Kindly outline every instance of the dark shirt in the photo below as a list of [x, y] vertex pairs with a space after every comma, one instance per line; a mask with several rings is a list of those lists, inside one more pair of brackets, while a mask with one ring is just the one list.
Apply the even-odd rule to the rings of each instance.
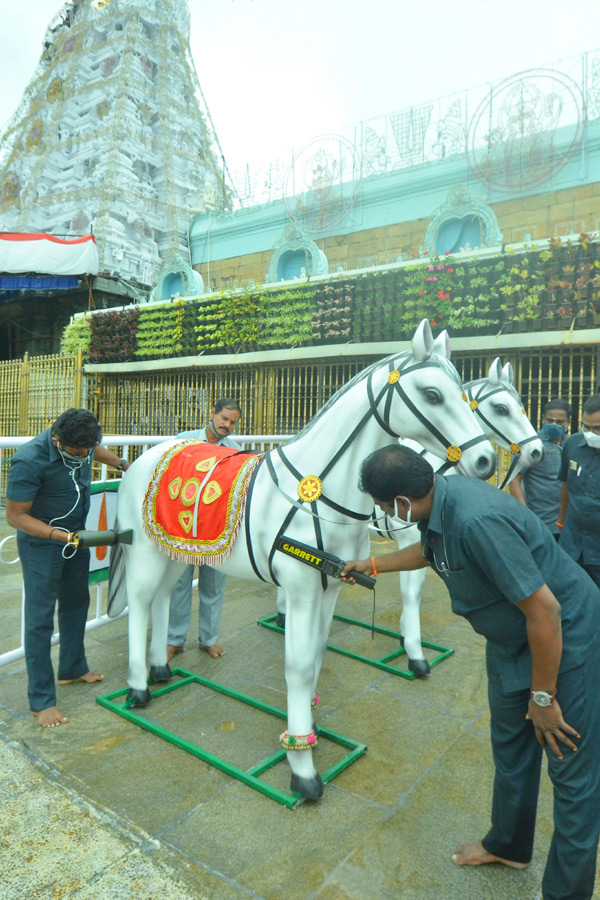
[[523, 504], [488, 484], [472, 478], [447, 478], [437, 475], [434, 492], [430, 519], [419, 523], [424, 556], [445, 582], [450, 594], [453, 612], [468, 619], [474, 630], [486, 637], [488, 670], [500, 678], [503, 688], [507, 692], [525, 689], [531, 686], [531, 654], [527, 638], [525, 614], [516, 606], [546, 583], [561, 605], [563, 648], [560, 671], [564, 672], [579, 665], [600, 639], [600, 591], [582, 568], [561, 550], [546, 526]]
[[575, 433], [563, 444], [562, 461], [559, 477], [561, 481], [566, 482], [569, 494], [569, 501], [560, 540], [560, 546], [573, 558], [589, 565], [600, 565], [600, 451], [590, 448], [581, 433]]
[[[45, 522], [73, 531], [83, 527], [90, 503], [91, 461], [84, 460], [81, 466], [73, 468], [71, 464], [67, 465], [51, 439], [51, 429], [49, 428], [18, 449], [13, 456], [9, 469], [7, 489], [7, 499], [17, 502], [33, 502], [28, 515]], [[80, 496], [78, 501], [76, 482], [79, 487]], [[27, 535], [32, 540], [40, 540]]]
[[562, 457], [560, 445], [556, 442], [545, 438], [541, 429], [537, 434], [544, 446], [545, 454], [543, 459], [538, 465], [531, 467], [524, 467], [519, 471], [523, 475], [522, 484], [527, 505], [549, 528], [553, 534], [558, 534], [560, 530], [556, 523], [559, 511], [562, 489], [562, 483], [558, 478]]

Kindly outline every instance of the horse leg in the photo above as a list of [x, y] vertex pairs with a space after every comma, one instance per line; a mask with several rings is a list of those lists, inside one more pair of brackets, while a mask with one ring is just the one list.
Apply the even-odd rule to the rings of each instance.
[[[315, 624], [319, 619], [319, 600], [317, 592], [314, 588], [310, 596], [301, 596], [297, 589], [290, 590], [286, 588], [285, 669], [288, 718], [287, 732], [290, 738], [312, 739], [313, 733], [313, 719], [311, 707], [312, 691], [315, 672], [315, 663], [319, 638]], [[311, 748], [300, 750], [287, 749], [287, 758], [292, 772], [291, 789], [306, 799], [319, 799], [324, 791], [320, 776], [314, 766]]]
[[419, 611], [421, 599], [421, 593], [425, 579], [425, 569], [400, 573], [400, 583], [402, 598], [402, 613], [400, 619], [400, 631], [404, 638], [404, 645], [409, 661], [409, 670], [418, 676], [427, 676], [430, 672], [430, 667], [424, 656], [421, 641], [421, 633]]
[[[130, 707], [142, 707], [147, 705], [151, 698], [147, 683], [146, 646], [151, 607], [157, 588], [161, 584], [167, 568], [171, 561], [157, 550], [149, 545], [145, 553], [141, 548], [135, 560], [137, 565], [134, 571], [133, 560], [127, 554], [125, 559], [126, 571], [127, 595], [129, 610], [128, 634], [129, 638], [129, 665], [127, 679], [129, 686], [127, 700]], [[166, 636], [165, 638], [164, 659], [166, 664]]]
[[330, 630], [335, 608], [336, 601], [340, 589], [340, 585], [334, 585], [334, 587], [329, 589], [324, 593], [321, 611], [319, 631], [319, 641], [318, 643], [313, 682], [313, 695], [315, 695], [325, 652], [327, 648]]
[[168, 564], [164, 575], [156, 591], [152, 605], [152, 628], [149, 652], [150, 678], [152, 682], [164, 682], [169, 681], [172, 675], [171, 669], [167, 661], [167, 645], [170, 598], [172, 589], [181, 576], [184, 564], [180, 564], [167, 560]]

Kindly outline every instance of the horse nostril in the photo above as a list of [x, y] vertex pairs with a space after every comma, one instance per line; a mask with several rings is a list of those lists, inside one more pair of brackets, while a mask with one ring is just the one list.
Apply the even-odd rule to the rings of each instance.
[[476, 470], [480, 476], [485, 479], [491, 477], [494, 473], [496, 466], [495, 458], [492, 456], [481, 455], [477, 460], [476, 465]]
[[531, 457], [533, 461], [537, 462], [541, 459], [541, 454], [539, 450], [535, 449], [531, 452]]

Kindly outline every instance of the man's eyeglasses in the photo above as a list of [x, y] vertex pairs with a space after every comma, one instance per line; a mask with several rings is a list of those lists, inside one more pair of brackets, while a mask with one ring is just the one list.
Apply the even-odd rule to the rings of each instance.
[[597, 435], [600, 435], [600, 425], [596, 426], [589, 426], [585, 424], [581, 424], [581, 429], [582, 433], [591, 432]]

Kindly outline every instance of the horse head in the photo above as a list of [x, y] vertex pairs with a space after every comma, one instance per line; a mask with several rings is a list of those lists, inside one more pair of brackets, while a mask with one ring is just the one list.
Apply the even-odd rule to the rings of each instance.
[[514, 375], [512, 366], [509, 362], [503, 366], [498, 356], [490, 365], [487, 377], [465, 384], [465, 391], [488, 437], [500, 446], [515, 456], [519, 453], [519, 463], [528, 466], [535, 466], [543, 459], [544, 453], [543, 445], [526, 413], [520, 396], [514, 385]]
[[398, 395], [402, 403], [395, 405], [389, 397], [383, 407], [388, 416], [388, 426], [392, 433], [418, 441], [429, 451], [456, 464], [463, 473], [485, 479], [490, 478], [495, 469], [495, 454], [471, 408], [463, 390], [459, 374], [450, 360], [450, 343], [446, 331], [442, 332], [434, 341], [428, 321], [424, 318], [415, 332], [410, 351], [388, 357], [380, 366], [380, 381], [385, 373], [390, 389]]

